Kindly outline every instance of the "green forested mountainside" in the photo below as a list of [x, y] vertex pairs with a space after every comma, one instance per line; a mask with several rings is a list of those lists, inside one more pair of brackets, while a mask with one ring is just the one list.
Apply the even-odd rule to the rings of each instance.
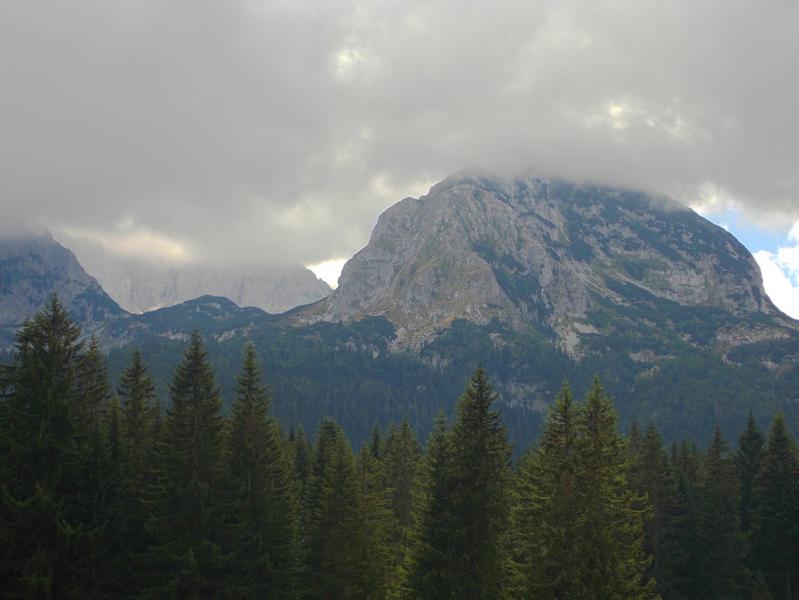
[[[430, 430], [439, 408], [450, 414], [459, 390], [473, 369], [481, 363], [495, 382], [511, 441], [521, 452], [539, 433], [545, 411], [566, 378], [580, 383], [599, 375], [618, 406], [623, 427], [634, 421], [656, 423], [667, 442], [687, 435], [702, 444], [708, 443], [715, 422], [731, 437], [750, 410], [764, 427], [776, 410], [784, 410], [791, 432], [799, 429], [799, 337], [740, 346], [724, 354], [706, 339], [706, 331], [726, 322], [741, 324], [746, 319], [713, 309], [691, 309], [665, 302], [670, 318], [657, 317], [651, 334], [612, 325], [590, 342], [596, 350], [577, 361], [555, 348], [545, 336], [536, 332], [517, 332], [496, 321], [484, 326], [458, 320], [419, 350], [391, 351], [395, 328], [385, 318], [369, 318], [349, 324], [320, 322], [302, 327], [252, 309], [240, 309], [225, 299], [207, 297], [175, 307], [136, 316], [113, 326], [123, 328], [127, 343], [110, 351], [109, 367], [112, 378], [118, 377], [135, 347], [143, 351], [162, 400], [166, 401], [166, 386], [192, 330], [196, 328], [206, 337], [209, 357], [216, 370], [224, 398], [232, 398], [236, 369], [245, 344], [252, 341], [262, 358], [274, 395], [274, 413], [286, 426], [301, 424], [311, 432], [326, 415], [335, 418], [357, 446], [369, 436], [373, 423], [385, 424], [407, 417], [424, 438]], [[632, 360], [631, 352], [661, 356], [656, 365]], [[630, 309], [649, 315], [651, 298]], [[751, 326], [756, 328], [758, 316], [753, 316]]]
[[134, 352], [114, 387], [96, 338], [84, 341], [56, 298], [18, 333], [12, 363], [0, 370], [0, 593], [9, 598], [274, 598], [303, 600], [394, 599], [400, 600], [564, 598], [705, 599], [710, 598], [791, 600], [799, 583], [799, 458], [783, 412], [775, 413], [765, 434], [751, 416], [739, 423], [734, 447], [716, 426], [705, 452], [689, 439], [666, 446], [654, 422], [622, 434], [613, 402], [597, 378], [579, 396], [564, 382], [546, 414], [540, 439], [515, 462], [500, 407], [486, 371], [478, 367], [464, 383], [451, 420], [441, 412], [424, 447], [407, 420], [372, 430], [368, 443], [354, 447], [337, 422], [325, 418], [310, 438], [302, 428], [283, 429], [272, 415], [272, 397], [254, 345], [245, 345], [237, 362], [235, 387], [227, 415], [202, 336], [191, 334], [169, 379], [167, 409], [160, 408], [143, 353]]

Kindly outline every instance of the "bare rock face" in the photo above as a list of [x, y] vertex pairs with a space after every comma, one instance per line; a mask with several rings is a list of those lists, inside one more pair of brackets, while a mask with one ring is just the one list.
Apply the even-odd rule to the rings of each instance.
[[617, 319], [624, 319], [623, 309], [645, 298], [683, 306], [716, 308], [737, 316], [759, 314], [774, 320], [775, 331], [794, 324], [777, 310], [767, 297], [757, 265], [748, 250], [731, 235], [672, 199], [638, 191], [533, 177], [505, 179], [464, 171], [434, 186], [426, 196], [402, 200], [381, 215], [368, 244], [345, 265], [336, 292], [301, 316], [304, 320], [353, 321], [368, 316], [385, 316], [396, 326], [401, 344], [420, 346], [458, 318], [482, 324], [496, 319], [518, 330], [531, 327], [551, 334], [568, 354], [579, 357], [581, 336], [594, 335], [608, 325], [600, 318], [611, 306]]
[[329, 295], [331, 288], [302, 265], [260, 266], [249, 269], [229, 269], [202, 264], [186, 264], [158, 263], [109, 255], [101, 245], [72, 238], [67, 243], [75, 252], [87, 271], [97, 278], [104, 288], [125, 310], [137, 314], [175, 305], [206, 295], [225, 297], [242, 307], [256, 307], [271, 313], [281, 313], [294, 307], [315, 302]]
[[87, 331], [93, 331], [109, 318], [120, 316], [125, 313], [104, 291], [97, 281], [86, 273], [72, 253], [58, 243], [46, 232], [25, 234], [0, 239], [0, 347], [6, 347], [11, 344], [15, 333], [24, 320], [31, 317], [47, 303], [53, 294], [57, 294], [74, 319]]

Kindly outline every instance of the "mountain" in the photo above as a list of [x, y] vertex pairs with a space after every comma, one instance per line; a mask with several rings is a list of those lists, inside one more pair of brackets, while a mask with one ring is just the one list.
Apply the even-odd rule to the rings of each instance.
[[[401, 343], [419, 347], [460, 318], [483, 326], [495, 319], [517, 331], [531, 329], [541, 332], [573, 358], [580, 358], [603, 335], [649, 323], [652, 317], [640, 311], [645, 306], [664, 318], [673, 332], [676, 326], [667, 314], [674, 308], [712, 310], [735, 317], [714, 332], [714, 343], [724, 346], [765, 339], [782, 339], [796, 331], [796, 323], [780, 313], [766, 295], [758, 267], [750, 252], [731, 235], [672, 199], [639, 191], [532, 177], [505, 179], [464, 171], [434, 186], [425, 197], [404, 199], [381, 215], [368, 244], [345, 265], [336, 292], [306, 313], [305, 319], [348, 322], [368, 316], [384, 316], [397, 326]], [[663, 337], [660, 331], [650, 328], [641, 337]], [[708, 340], [692, 340], [704, 346]]]
[[141, 347], [164, 392], [187, 335], [197, 326], [204, 334], [226, 398], [233, 394], [236, 370], [246, 341], [255, 343], [274, 393], [275, 413], [287, 423], [300, 423], [312, 431], [325, 414], [339, 420], [356, 444], [367, 438], [373, 424], [407, 417], [423, 435], [439, 409], [451, 410], [470, 372], [481, 362], [495, 382], [504, 419], [519, 449], [533, 439], [548, 407], [564, 380], [572, 381], [578, 395], [597, 373], [620, 409], [622, 423], [654, 421], [667, 439], [704, 438], [718, 422], [726, 435], [734, 437], [750, 409], [763, 424], [781, 409], [791, 424], [799, 423], [799, 325], [776, 309], [763, 290], [760, 273], [750, 253], [732, 236], [672, 199], [640, 191], [533, 177], [506, 179], [464, 171], [433, 187], [426, 196], [401, 201], [381, 215], [367, 246], [346, 264], [336, 291], [321, 301], [274, 316], [211, 297], [120, 320], [104, 331], [113, 347], [110, 357], [113, 374], [122, 370], [133, 346]]
[[101, 245], [77, 237], [67, 237], [64, 242], [75, 252], [84, 268], [98, 280], [109, 295], [127, 311], [138, 314], [159, 308], [171, 306], [205, 295], [226, 297], [240, 306], [260, 308], [271, 313], [280, 313], [300, 305], [316, 302], [330, 294], [331, 288], [301, 264], [291, 264], [230, 269], [207, 264], [163, 262], [122, 257], [109, 252]]
[[[565, 379], [571, 381], [578, 396], [596, 374], [616, 401], [623, 424], [655, 422], [667, 440], [705, 439], [718, 422], [727, 437], [736, 437], [750, 410], [763, 426], [780, 409], [796, 434], [799, 423], [799, 324], [778, 311], [767, 297], [753, 256], [731, 235], [672, 199], [641, 191], [536, 177], [504, 178], [466, 171], [444, 180], [423, 197], [404, 199], [381, 215], [367, 246], [346, 264], [336, 291], [315, 303], [275, 315], [219, 297], [207, 296], [139, 315], [109, 311], [98, 333], [109, 352], [110, 373], [115, 378], [128, 363], [133, 347], [139, 347], [165, 401], [168, 383], [193, 328], [202, 331], [225, 398], [233, 398], [236, 374], [245, 343], [254, 342], [274, 394], [274, 412], [285, 424], [300, 424], [313, 432], [324, 415], [337, 419], [356, 445], [367, 439], [373, 424], [406, 418], [424, 436], [440, 408], [450, 413], [473, 367], [482, 363], [494, 382], [509, 435], [519, 451], [536, 436], [547, 409]], [[1, 281], [35, 289], [41, 276], [30, 268], [3, 275]]]
[[57, 294], [75, 319], [87, 331], [93, 331], [109, 320], [124, 315], [124, 311], [104, 291], [97, 281], [86, 273], [71, 251], [58, 244], [47, 231], [0, 238], [0, 348], [7, 348], [13, 341], [15, 332], [26, 318], [30, 317], [46, 303], [53, 294]]

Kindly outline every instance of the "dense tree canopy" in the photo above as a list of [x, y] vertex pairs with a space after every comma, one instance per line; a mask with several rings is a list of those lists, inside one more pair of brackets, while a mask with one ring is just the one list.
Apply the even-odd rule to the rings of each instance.
[[504, 598], [790, 599], [796, 597], [799, 572], [799, 458], [782, 414], [777, 414], [765, 440], [750, 417], [733, 454], [717, 427], [706, 452], [688, 440], [667, 452], [653, 423], [621, 437], [614, 405], [596, 379], [579, 402], [566, 383], [547, 413], [540, 440], [515, 464], [486, 371], [476, 368], [459, 400], [451, 424], [440, 414], [424, 447], [407, 419], [374, 432], [355, 453], [344, 430], [327, 418], [310, 439], [299, 426], [284, 433], [271, 412], [271, 392], [253, 346], [246, 346], [227, 415], [202, 338], [193, 334], [173, 375], [164, 415], [142, 355], [137, 352], [112, 387], [99, 341], [84, 338], [55, 298], [18, 332], [14, 363], [0, 371], [0, 594], [9, 598], [242, 598], [330, 600], [494, 600]]

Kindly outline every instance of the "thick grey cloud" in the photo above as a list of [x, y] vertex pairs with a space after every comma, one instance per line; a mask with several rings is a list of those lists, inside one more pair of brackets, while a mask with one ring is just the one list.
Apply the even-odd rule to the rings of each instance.
[[663, 190], [688, 203], [733, 203], [764, 222], [783, 225], [799, 219], [799, 85], [795, 73], [799, 60], [799, 4], [792, 1], [691, 0], [514, 1], [182, 0], [11, 0], [0, 4], [0, 204], [4, 224], [35, 219], [77, 235], [119, 237], [118, 248], [143, 247], [235, 261], [293, 260], [311, 262], [349, 254], [365, 243], [377, 214], [389, 204], [462, 167], [531, 168], [548, 173], [605, 180]]

